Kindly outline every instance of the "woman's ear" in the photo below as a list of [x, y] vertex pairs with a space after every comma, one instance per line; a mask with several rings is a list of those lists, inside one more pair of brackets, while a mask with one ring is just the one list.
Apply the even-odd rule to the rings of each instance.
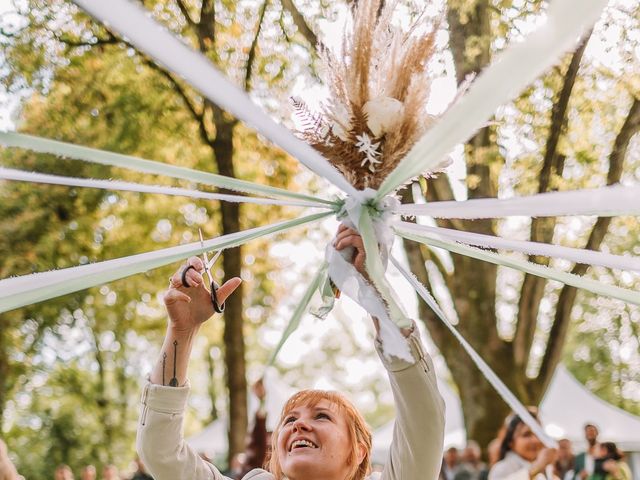
[[358, 444], [356, 453], [357, 463], [359, 465], [361, 464], [364, 459], [366, 455], [367, 451], [366, 447], [362, 444]]

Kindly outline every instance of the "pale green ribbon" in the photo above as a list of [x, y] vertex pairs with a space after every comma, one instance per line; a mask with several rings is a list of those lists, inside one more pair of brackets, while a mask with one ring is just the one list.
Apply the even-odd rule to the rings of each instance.
[[0, 167], [0, 180], [8, 180], [75, 187], [100, 189], [114, 191], [121, 191], [141, 193], [148, 193], [187, 197], [197, 199], [224, 201], [238, 203], [247, 203], [263, 205], [293, 206], [302, 207], [332, 209], [339, 208], [338, 204], [332, 205], [295, 199], [277, 199], [205, 192], [199, 190], [158, 185], [152, 185], [112, 180], [104, 180], [59, 176], [19, 170]]
[[253, 102], [247, 93], [232, 82], [214, 66], [206, 56], [190, 47], [165, 27], [153, 19], [149, 11], [142, 6], [128, 0], [73, 0], [77, 5], [99, 20], [108, 25], [110, 30], [121, 34], [130, 43], [153, 59], [158, 64], [172, 71], [211, 101], [255, 129], [265, 137], [279, 146], [321, 177], [326, 179], [346, 193], [357, 198], [359, 193], [333, 165], [309, 145], [296, 137], [285, 127], [277, 123], [262, 109]]
[[321, 266], [304, 293], [293, 314], [278, 343], [274, 349], [266, 366], [267, 368], [273, 365], [279, 353], [287, 340], [294, 331], [299, 327], [302, 317], [307, 311], [312, 298], [316, 291], [319, 287], [323, 279], [326, 275], [327, 263], [323, 262]]
[[551, 280], [555, 280], [574, 287], [634, 304], [640, 305], [640, 293], [604, 283], [552, 268], [483, 250], [440, 238], [435, 235], [410, 233], [395, 226], [397, 234], [410, 240], [436, 247], [442, 248], [449, 251], [495, 264], [512, 268], [527, 273]]
[[0, 313], [31, 304], [89, 288], [157, 268], [208, 251], [236, 247], [249, 241], [266, 235], [285, 231], [294, 227], [316, 221], [331, 215], [331, 212], [323, 212], [295, 219], [222, 236], [204, 242], [204, 246], [198, 242], [92, 264], [0, 280]]
[[374, 219], [371, 217], [380, 215], [375, 208], [370, 206], [367, 208], [362, 208], [358, 228], [360, 234], [363, 240], [364, 247], [366, 254], [366, 269], [370, 279], [384, 300], [389, 311], [389, 315], [392, 321], [400, 328], [409, 328], [412, 324], [396, 300], [393, 290], [386, 279], [385, 272], [385, 268], [382, 262], [378, 242], [373, 225]]
[[94, 149], [24, 134], [9, 132], [0, 132], [0, 143], [8, 147], [22, 148], [37, 152], [52, 154], [62, 158], [85, 161], [93, 163], [124, 168], [140, 172], [167, 176], [169, 178], [189, 180], [202, 184], [273, 198], [291, 198], [331, 205], [335, 202], [308, 195], [291, 192], [279, 188], [261, 185], [246, 181], [219, 175], [121, 154]]

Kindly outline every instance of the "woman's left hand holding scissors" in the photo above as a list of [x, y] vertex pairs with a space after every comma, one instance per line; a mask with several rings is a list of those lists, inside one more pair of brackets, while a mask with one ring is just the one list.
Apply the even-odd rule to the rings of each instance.
[[[204, 262], [198, 257], [191, 257], [170, 279], [170, 289], [165, 293], [164, 301], [170, 320], [170, 326], [178, 331], [184, 331], [198, 329], [200, 325], [210, 318], [214, 313], [211, 296], [202, 275], [204, 271]], [[235, 277], [226, 282], [217, 289], [217, 295], [221, 304], [234, 292], [241, 282], [241, 278]], [[184, 276], [190, 287], [184, 286], [182, 282], [183, 270], [191, 266]]]

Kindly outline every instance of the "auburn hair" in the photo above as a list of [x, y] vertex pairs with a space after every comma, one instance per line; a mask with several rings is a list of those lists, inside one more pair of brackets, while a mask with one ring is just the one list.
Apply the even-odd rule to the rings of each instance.
[[[363, 480], [370, 471], [370, 456], [372, 445], [372, 437], [371, 432], [364, 418], [351, 402], [343, 395], [335, 391], [313, 390], [303, 390], [290, 397], [282, 410], [279, 422], [272, 435], [272, 442], [273, 446], [268, 464], [269, 470], [277, 480], [283, 480], [285, 477], [280, 464], [276, 447], [279, 435], [290, 412], [296, 408], [302, 406], [314, 408], [321, 400], [326, 400], [336, 406], [341, 413], [345, 415], [351, 448], [347, 462], [351, 468], [349, 474], [344, 480]], [[359, 447], [364, 447], [365, 454], [361, 462], [357, 463]]]

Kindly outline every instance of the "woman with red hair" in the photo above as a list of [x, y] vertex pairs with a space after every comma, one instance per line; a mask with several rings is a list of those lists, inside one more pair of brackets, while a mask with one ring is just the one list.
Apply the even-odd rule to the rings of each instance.
[[[204, 267], [200, 258], [193, 257], [171, 278], [170, 287], [164, 299], [169, 317], [169, 324], [160, 356], [144, 389], [137, 441], [138, 453], [155, 480], [227, 480], [216, 467], [200, 458], [182, 439], [182, 423], [189, 390], [187, 367], [192, 345], [200, 326], [214, 314], [210, 293], [205, 286], [201, 273]], [[273, 451], [267, 470], [256, 469], [248, 473], [242, 480], [374, 480], [370, 473], [371, 432], [359, 411], [341, 393], [313, 390], [305, 390], [293, 395], [284, 406], [280, 420], [272, 436]], [[392, 444], [384, 470], [379, 478], [383, 480], [429, 480], [437, 478], [441, 460], [444, 431], [444, 404], [438, 391], [432, 360], [423, 349], [417, 329], [402, 331], [413, 355], [413, 362], [379, 355], [388, 372], [395, 401], [397, 416]], [[341, 226], [334, 244], [337, 250], [354, 248], [353, 265], [364, 276], [364, 249], [361, 238], [355, 231]], [[222, 303], [241, 284], [239, 277], [228, 281], [217, 290], [218, 301]]]

